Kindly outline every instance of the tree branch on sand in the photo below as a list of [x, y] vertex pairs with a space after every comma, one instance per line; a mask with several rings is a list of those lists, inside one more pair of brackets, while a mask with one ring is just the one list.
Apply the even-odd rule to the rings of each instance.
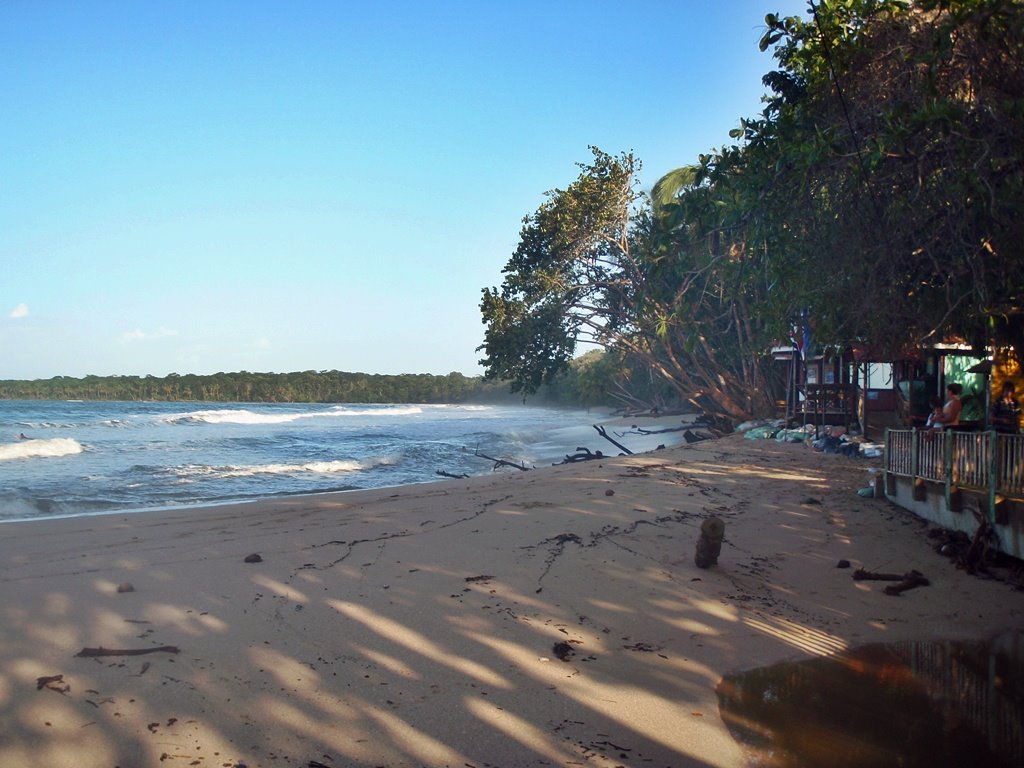
[[617, 441], [608, 435], [606, 429], [600, 425], [592, 425], [599, 435], [600, 435], [617, 447], [627, 455], [633, 455], [633, 452]]
[[567, 454], [564, 460], [556, 463], [555, 466], [559, 465], [606, 458], [601, 451], [592, 452], [587, 447], [576, 447], [577, 453], [571, 455]]
[[478, 449], [474, 453], [475, 456], [494, 462], [494, 467], [491, 469], [495, 470], [500, 467], [505, 466], [517, 469], [521, 471], [529, 471], [530, 468], [525, 466], [525, 461], [518, 464], [510, 461], [489, 456], [482, 454]]

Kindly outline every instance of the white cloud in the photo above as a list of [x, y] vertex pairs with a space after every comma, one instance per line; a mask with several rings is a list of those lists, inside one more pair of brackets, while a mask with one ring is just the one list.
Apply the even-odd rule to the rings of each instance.
[[269, 350], [272, 348], [272, 344], [270, 340], [266, 338], [261, 338], [252, 343], [252, 347], [257, 350], [262, 351]]
[[11, 311], [9, 316], [12, 318], [23, 318], [29, 316], [29, 309], [27, 303], [21, 303]]
[[137, 341], [147, 341], [169, 337], [178, 336], [178, 331], [161, 327], [160, 329], [154, 332], [150, 333], [145, 332], [140, 329], [137, 329], [121, 334], [120, 339], [121, 343], [129, 343]]

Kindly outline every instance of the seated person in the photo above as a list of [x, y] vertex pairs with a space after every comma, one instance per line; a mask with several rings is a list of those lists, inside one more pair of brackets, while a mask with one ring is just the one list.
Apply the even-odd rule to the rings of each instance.
[[962, 391], [962, 386], [957, 383], [951, 383], [946, 387], [947, 399], [941, 412], [932, 417], [932, 426], [937, 429], [946, 429], [958, 425], [960, 414], [962, 410], [962, 403], [960, 399], [960, 395]]
[[1015, 389], [1013, 383], [1007, 381], [1002, 386], [1000, 398], [992, 404], [990, 415], [990, 422], [993, 429], [998, 432], [1012, 434], [1018, 433], [1021, 408], [1015, 397]]

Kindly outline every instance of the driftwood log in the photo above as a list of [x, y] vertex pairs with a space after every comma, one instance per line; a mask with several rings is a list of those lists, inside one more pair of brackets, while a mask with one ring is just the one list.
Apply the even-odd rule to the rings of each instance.
[[897, 596], [903, 592], [921, 586], [926, 586], [930, 584], [929, 580], [917, 571], [912, 571], [907, 574], [903, 580], [898, 583], [887, 585], [883, 591], [885, 595]]
[[853, 574], [853, 580], [869, 580], [898, 582], [885, 587], [883, 592], [888, 595], [897, 596], [903, 592], [921, 586], [927, 586], [931, 583], [923, 574], [916, 570], [912, 570], [903, 574], [881, 573], [870, 572], [863, 569], [857, 569]]
[[517, 464], [513, 462], [488, 456], [477, 451], [473, 454], [476, 456], [494, 462], [493, 470], [502, 466], [506, 466], [517, 469], [521, 471], [527, 471], [531, 468], [526, 467], [524, 462]]
[[600, 435], [617, 447], [627, 455], [633, 455], [633, 452], [607, 434], [606, 429], [600, 425], [592, 425], [599, 435]]
[[634, 426], [633, 429], [627, 432], [620, 433], [616, 433], [617, 436], [622, 436], [627, 434], [652, 435], [684, 431], [688, 428], [684, 426], [656, 429], [646, 429], [638, 426]]
[[576, 447], [577, 454], [566, 455], [564, 460], [555, 464], [558, 465], [605, 458], [604, 454], [600, 451], [591, 452], [587, 447]]
[[175, 654], [179, 653], [180, 649], [175, 646], [167, 645], [143, 649], [109, 649], [101, 647], [93, 648], [85, 647], [74, 656], [79, 657], [96, 657], [119, 656], [136, 656], [159, 652], [165, 652]]
[[706, 569], [717, 563], [721, 548], [722, 541], [724, 537], [725, 524], [719, 517], [712, 517], [703, 521], [701, 525], [701, 534], [696, 544], [695, 563], [699, 568]]
[[467, 474], [456, 474], [452, 473], [442, 470], [436, 470], [436, 474], [440, 476], [449, 478], [458, 479], [465, 479], [471, 477]]

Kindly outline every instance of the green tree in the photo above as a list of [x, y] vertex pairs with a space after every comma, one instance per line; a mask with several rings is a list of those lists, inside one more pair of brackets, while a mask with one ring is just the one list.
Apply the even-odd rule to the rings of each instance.
[[759, 206], [766, 215], [758, 229], [747, 232], [771, 255], [768, 267], [780, 287], [776, 317], [807, 309], [820, 335], [841, 343], [860, 341], [889, 352], [945, 336], [959, 336], [980, 345], [1000, 336], [1020, 348], [1024, 233], [1020, 215], [1024, 189], [1024, 14], [1019, 0], [821, 0], [807, 19], [768, 17], [763, 47], [774, 45], [780, 68], [765, 78], [774, 93], [760, 119], [743, 123], [744, 145], [715, 159], [727, 166], [733, 162], [753, 183], [742, 205]]
[[[578, 345], [590, 344], [613, 350], [642, 365], [672, 388], [677, 398], [720, 413], [741, 418], [763, 400], [759, 362], [765, 350], [751, 338], [752, 327], [733, 285], [735, 274], [743, 269], [742, 254], [720, 237], [706, 237], [709, 187], [691, 188], [682, 197], [666, 192], [655, 214], [637, 186], [638, 163], [630, 153], [614, 157], [592, 147], [594, 159], [566, 189], [549, 192], [545, 203], [524, 221], [519, 245], [505, 268], [502, 288], [484, 289], [481, 310], [487, 328], [484, 342], [486, 377], [510, 380], [513, 390], [529, 394], [567, 368]], [[699, 209], [702, 218], [685, 218]]]

